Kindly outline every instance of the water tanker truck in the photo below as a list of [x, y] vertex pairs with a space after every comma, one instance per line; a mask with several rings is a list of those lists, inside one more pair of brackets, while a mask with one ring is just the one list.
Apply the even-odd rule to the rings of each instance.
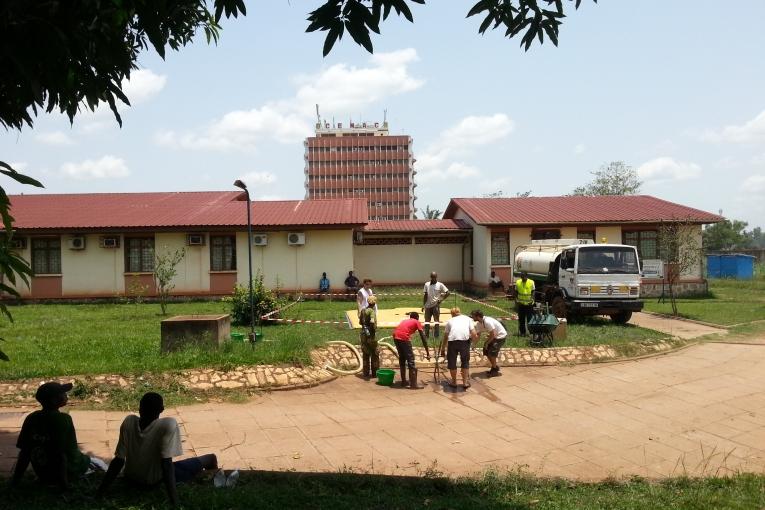
[[614, 322], [623, 324], [629, 321], [633, 312], [642, 310], [644, 304], [640, 299], [640, 265], [637, 250], [633, 246], [617, 244], [595, 244], [592, 240], [559, 239], [533, 241], [516, 249], [514, 256], [514, 272], [516, 277], [524, 270], [535, 283], [536, 290], [542, 293], [545, 302], [551, 306], [552, 312], [558, 317], [574, 318], [589, 315], [609, 315]]

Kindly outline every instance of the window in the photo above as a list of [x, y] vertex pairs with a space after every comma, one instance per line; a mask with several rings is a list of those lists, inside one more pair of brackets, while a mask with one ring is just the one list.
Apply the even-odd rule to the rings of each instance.
[[492, 233], [491, 238], [491, 265], [510, 265], [509, 237], [509, 234], [505, 233]]
[[126, 272], [132, 273], [135, 272], [154, 272], [154, 237], [148, 237], [146, 238], [127, 238], [125, 256], [126, 260], [125, 264]]
[[31, 246], [32, 268], [35, 274], [61, 274], [61, 247], [60, 238], [33, 238]]
[[657, 241], [657, 230], [648, 230], [646, 231], [637, 231], [623, 232], [623, 244], [629, 245], [637, 247], [639, 255], [641, 259], [654, 259], [658, 258]]
[[560, 229], [545, 229], [543, 230], [536, 230], [532, 231], [531, 239], [534, 240], [561, 239]]
[[595, 239], [595, 232], [590, 230], [587, 231], [579, 230], [577, 232], [577, 239], [584, 240], [590, 240], [594, 241]]
[[236, 270], [235, 236], [231, 235], [225, 236], [211, 236], [210, 240], [211, 248], [211, 271], [231, 271]]

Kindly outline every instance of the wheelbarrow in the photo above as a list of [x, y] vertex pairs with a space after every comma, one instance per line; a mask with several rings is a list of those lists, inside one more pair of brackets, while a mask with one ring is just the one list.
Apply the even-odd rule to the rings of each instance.
[[538, 303], [534, 307], [533, 313], [527, 322], [527, 327], [530, 334], [529, 344], [533, 346], [544, 347], [551, 347], [553, 344], [553, 333], [559, 324], [558, 318], [554, 314], [550, 313], [549, 305], [545, 303], [544, 305]]

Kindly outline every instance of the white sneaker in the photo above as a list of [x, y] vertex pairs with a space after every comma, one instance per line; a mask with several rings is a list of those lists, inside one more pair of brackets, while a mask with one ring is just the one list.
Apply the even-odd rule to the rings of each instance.
[[235, 470], [230, 473], [226, 479], [226, 480], [225, 484], [227, 488], [231, 488], [235, 486], [239, 478], [240, 474], [239, 470]]
[[213, 478], [214, 488], [222, 488], [226, 486], [227, 481], [225, 473], [223, 469], [219, 469], [216, 473]]

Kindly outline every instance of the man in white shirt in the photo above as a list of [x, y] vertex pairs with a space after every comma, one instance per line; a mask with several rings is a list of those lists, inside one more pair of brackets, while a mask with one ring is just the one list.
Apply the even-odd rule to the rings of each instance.
[[[368, 307], [368, 298], [374, 294], [372, 288], [372, 280], [369, 278], [365, 278], [363, 281], [363, 286], [358, 290], [357, 297], [357, 304], [359, 319], [361, 316], [361, 311]], [[375, 314], [377, 313], [378, 309], [376, 303], [374, 306]]]
[[470, 316], [477, 324], [478, 337], [483, 331], [487, 332], [487, 337], [483, 347], [483, 354], [490, 360], [491, 367], [487, 374], [488, 377], [493, 377], [501, 375], [497, 360], [501, 348], [505, 343], [507, 336], [507, 331], [500, 321], [488, 316], [484, 316], [483, 312], [479, 310], [474, 310]]
[[176, 483], [189, 481], [206, 469], [217, 469], [217, 458], [214, 453], [186, 459], [173, 463], [172, 458], [183, 454], [179, 428], [175, 419], [170, 417], [158, 418], [164, 410], [162, 395], [150, 391], [142, 397], [139, 406], [139, 416], [131, 415], [126, 417], [121, 425], [119, 438], [114, 457], [98, 490], [100, 496], [125, 467], [125, 479], [142, 486], [153, 486], [163, 481], [172, 505], [178, 506]]
[[477, 340], [477, 334], [473, 320], [469, 317], [461, 314], [460, 308], [455, 307], [450, 310], [452, 318], [445, 324], [445, 336], [441, 346], [441, 356], [443, 356], [445, 344], [447, 344], [447, 351], [446, 355], [448, 368], [451, 376], [450, 386], [453, 388], [457, 387], [456, 377], [457, 373], [456, 361], [458, 354], [460, 358], [462, 380], [464, 389], [468, 389], [471, 385], [469, 381], [469, 371], [470, 351], [471, 341]]
[[436, 322], [434, 329], [434, 337], [436, 340], [439, 336], [440, 304], [450, 293], [447, 287], [442, 283], [438, 281], [438, 277], [436, 272], [431, 272], [429, 281], [425, 283], [424, 288], [423, 305], [422, 310], [425, 316], [424, 335], [426, 339], [429, 338], [430, 326], [431, 321]]

